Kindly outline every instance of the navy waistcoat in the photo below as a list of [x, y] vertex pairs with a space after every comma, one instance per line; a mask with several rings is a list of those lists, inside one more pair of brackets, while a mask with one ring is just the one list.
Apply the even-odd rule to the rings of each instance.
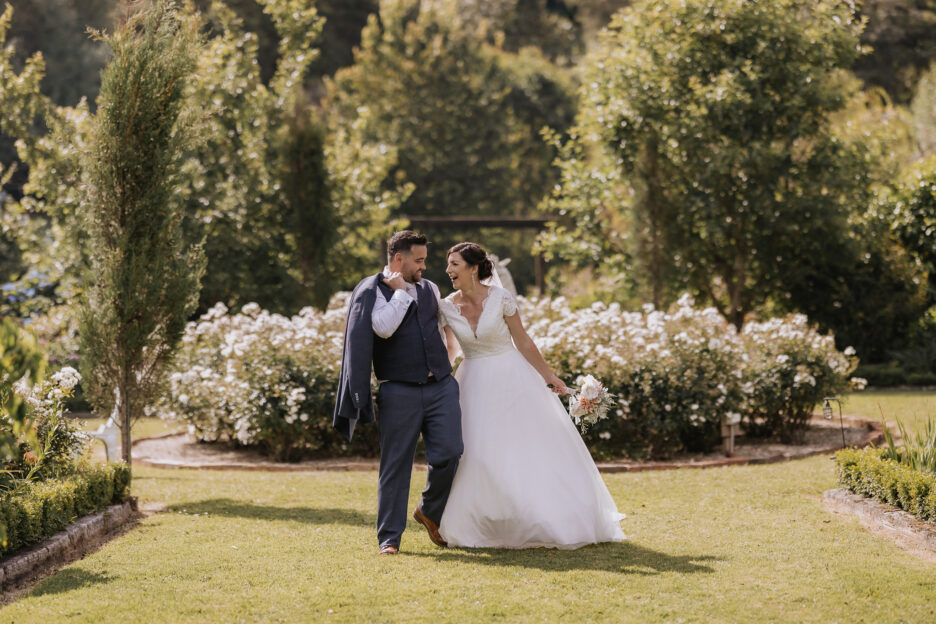
[[[400, 325], [390, 337], [385, 339], [374, 334], [373, 362], [375, 376], [380, 380], [416, 383], [427, 382], [430, 371], [436, 379], [442, 379], [451, 373], [451, 366], [438, 327], [438, 302], [430, 286], [424, 281], [416, 284], [418, 304], [411, 303]], [[393, 289], [378, 281], [379, 296], [383, 296], [388, 300], [393, 296]]]

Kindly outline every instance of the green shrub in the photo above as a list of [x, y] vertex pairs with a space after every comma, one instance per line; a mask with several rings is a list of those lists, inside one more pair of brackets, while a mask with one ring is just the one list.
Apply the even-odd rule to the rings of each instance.
[[6, 540], [0, 542], [0, 555], [4, 555], [42, 540], [63, 530], [77, 518], [100, 510], [112, 504], [123, 502], [128, 497], [131, 473], [127, 464], [83, 465], [81, 472], [66, 479], [41, 482], [23, 482], [0, 498], [0, 529], [5, 530]]
[[44, 530], [53, 533], [59, 532], [70, 524], [75, 519], [75, 496], [76, 488], [73, 482], [49, 482], [36, 487], [35, 492], [37, 498], [43, 503], [43, 522]]
[[900, 368], [896, 361], [891, 363], [871, 364], [860, 364], [856, 369], [854, 374], [867, 380], [869, 386], [876, 388], [882, 388], [906, 385], [909, 385], [908, 373]]
[[860, 364], [855, 371], [854, 376], [865, 378], [870, 386], [876, 388], [886, 388], [900, 386], [911, 386], [915, 387], [930, 386], [936, 386], [936, 373], [929, 371], [911, 371], [896, 362], [873, 364]]
[[870, 449], [846, 449], [838, 452], [835, 457], [837, 479], [840, 484], [851, 491], [897, 507], [925, 520], [936, 521], [936, 474], [918, 470], [902, 464], [888, 457], [889, 449], [868, 448]]
[[924, 519], [936, 522], [936, 484], [930, 483], [929, 486], [929, 492], [922, 506], [925, 511]]

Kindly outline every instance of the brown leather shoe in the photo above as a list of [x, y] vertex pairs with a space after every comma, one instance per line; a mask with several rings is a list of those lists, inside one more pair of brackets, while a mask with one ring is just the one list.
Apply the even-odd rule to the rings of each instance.
[[416, 521], [425, 526], [431, 541], [441, 547], [447, 547], [447, 543], [441, 536], [437, 525], [431, 520], [423, 514], [419, 507], [414, 510], [413, 517]]
[[379, 555], [396, 555], [399, 551], [397, 547], [388, 544], [380, 548]]

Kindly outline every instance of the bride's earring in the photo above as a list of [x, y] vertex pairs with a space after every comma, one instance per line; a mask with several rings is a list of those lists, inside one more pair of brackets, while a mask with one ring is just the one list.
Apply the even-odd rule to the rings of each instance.
[[473, 272], [472, 275], [472, 281], [473, 285], [476, 285], [477, 281], [476, 280], [476, 276]]

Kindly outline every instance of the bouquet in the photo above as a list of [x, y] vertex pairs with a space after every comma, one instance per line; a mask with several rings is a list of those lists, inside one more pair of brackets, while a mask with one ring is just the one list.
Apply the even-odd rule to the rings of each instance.
[[593, 375], [586, 375], [582, 380], [579, 391], [571, 396], [569, 402], [569, 413], [575, 424], [579, 426], [582, 433], [586, 432], [589, 426], [607, 417], [608, 410], [615, 405], [614, 396]]

